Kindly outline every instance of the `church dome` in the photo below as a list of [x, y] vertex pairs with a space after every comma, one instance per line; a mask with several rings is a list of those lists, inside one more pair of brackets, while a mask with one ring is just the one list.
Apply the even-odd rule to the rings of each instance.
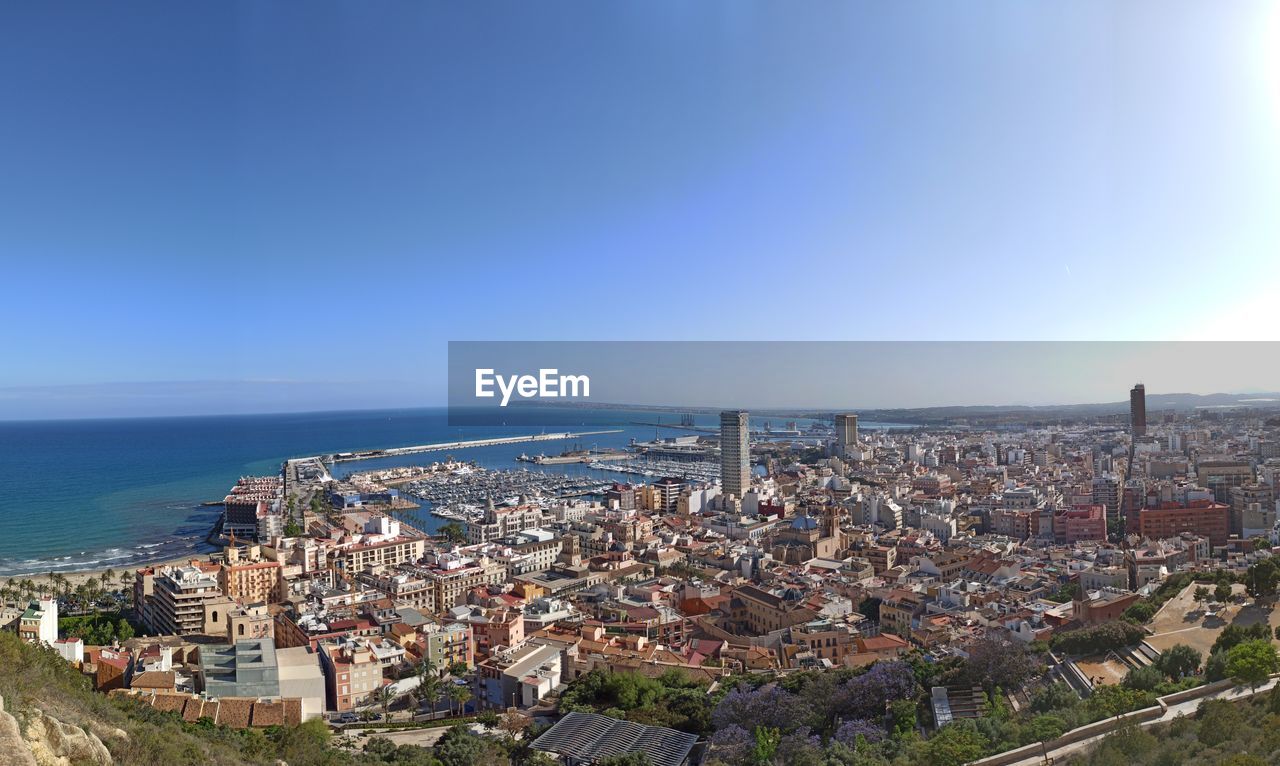
[[791, 524], [791, 528], [797, 530], [815, 530], [818, 526], [818, 522], [813, 518], [807, 515], [802, 515], [795, 518]]

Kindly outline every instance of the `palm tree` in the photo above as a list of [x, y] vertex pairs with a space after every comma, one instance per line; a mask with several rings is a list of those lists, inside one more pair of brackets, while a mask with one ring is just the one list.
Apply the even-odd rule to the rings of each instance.
[[68, 579], [61, 573], [54, 573], [50, 575], [56, 595], [57, 594], [66, 597], [68, 590]]
[[456, 703], [457, 706], [456, 715], [461, 715], [465, 709], [465, 705], [473, 696], [470, 690], [465, 686], [457, 684], [451, 684], [446, 694], [450, 700], [451, 706]]
[[116, 574], [113, 568], [108, 568], [101, 574], [101, 583], [104, 590], [112, 587], [111, 582], [116, 579]]
[[433, 717], [436, 710], [436, 704], [440, 697], [441, 685], [441, 680], [433, 674], [420, 676], [417, 691], [417, 697], [421, 703], [425, 703], [429, 705], [429, 712]]
[[396, 697], [393, 689], [389, 686], [383, 686], [378, 691], [375, 698], [376, 702], [380, 705], [384, 716], [389, 723], [390, 720], [390, 706]]

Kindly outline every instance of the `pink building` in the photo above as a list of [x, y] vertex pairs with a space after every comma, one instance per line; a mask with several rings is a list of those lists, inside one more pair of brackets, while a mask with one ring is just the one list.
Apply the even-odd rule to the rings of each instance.
[[1066, 510], [1057, 511], [1053, 518], [1053, 526], [1055, 542], [1068, 544], [1080, 541], [1105, 541], [1107, 536], [1106, 506], [1099, 504], [1094, 505], [1078, 505]]

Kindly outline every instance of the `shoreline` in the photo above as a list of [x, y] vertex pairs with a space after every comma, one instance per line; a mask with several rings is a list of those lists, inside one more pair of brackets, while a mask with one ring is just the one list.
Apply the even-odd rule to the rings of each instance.
[[68, 586], [73, 590], [93, 577], [101, 582], [102, 574], [111, 569], [116, 575], [111, 581], [112, 585], [106, 589], [121, 589], [119, 576], [121, 572], [134, 572], [139, 569], [150, 567], [174, 566], [187, 564], [192, 560], [207, 560], [208, 553], [201, 553], [192, 549], [189, 555], [163, 558], [152, 561], [131, 562], [127, 566], [111, 567], [96, 567], [82, 570], [68, 571], [61, 571], [0, 576], [0, 583], [8, 584], [11, 579], [15, 584], [25, 580], [30, 580], [38, 587], [47, 587], [52, 581], [53, 573], [66, 579]]
[[[71, 589], [91, 578], [103, 579], [102, 575], [111, 569], [115, 574], [114, 582], [119, 583], [119, 573], [123, 571], [134, 572], [141, 568], [184, 565], [193, 560], [206, 559], [216, 550], [200, 551], [201, 546], [207, 546], [215, 549], [222, 548], [221, 539], [224, 517], [220, 514], [201, 540], [190, 545], [187, 551], [179, 555], [173, 555], [172, 551], [161, 553], [154, 558], [140, 557], [131, 561], [120, 561], [116, 566], [100, 566], [96, 564], [80, 569], [32, 571], [24, 574], [0, 574], [0, 582], [7, 584], [11, 581], [30, 580], [38, 585], [50, 582], [55, 574], [66, 579]], [[213, 503], [202, 503], [199, 507], [210, 507]]]

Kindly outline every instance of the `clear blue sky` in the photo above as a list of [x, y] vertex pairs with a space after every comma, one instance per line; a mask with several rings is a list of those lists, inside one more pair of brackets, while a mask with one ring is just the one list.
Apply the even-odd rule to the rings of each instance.
[[1280, 6], [1265, 3], [1121, 2], [591, 2], [7, 3], [0, 6], [0, 250], [5, 290], [0, 305], [0, 417], [18, 417], [70, 390], [101, 399], [107, 415], [117, 387], [178, 380], [195, 410], [223, 400], [189, 393], [195, 381], [244, 388], [244, 408], [268, 408], [250, 392], [277, 380], [310, 392], [291, 401], [335, 408], [442, 402], [448, 339], [1277, 339], [1274, 303], [1280, 273]]

